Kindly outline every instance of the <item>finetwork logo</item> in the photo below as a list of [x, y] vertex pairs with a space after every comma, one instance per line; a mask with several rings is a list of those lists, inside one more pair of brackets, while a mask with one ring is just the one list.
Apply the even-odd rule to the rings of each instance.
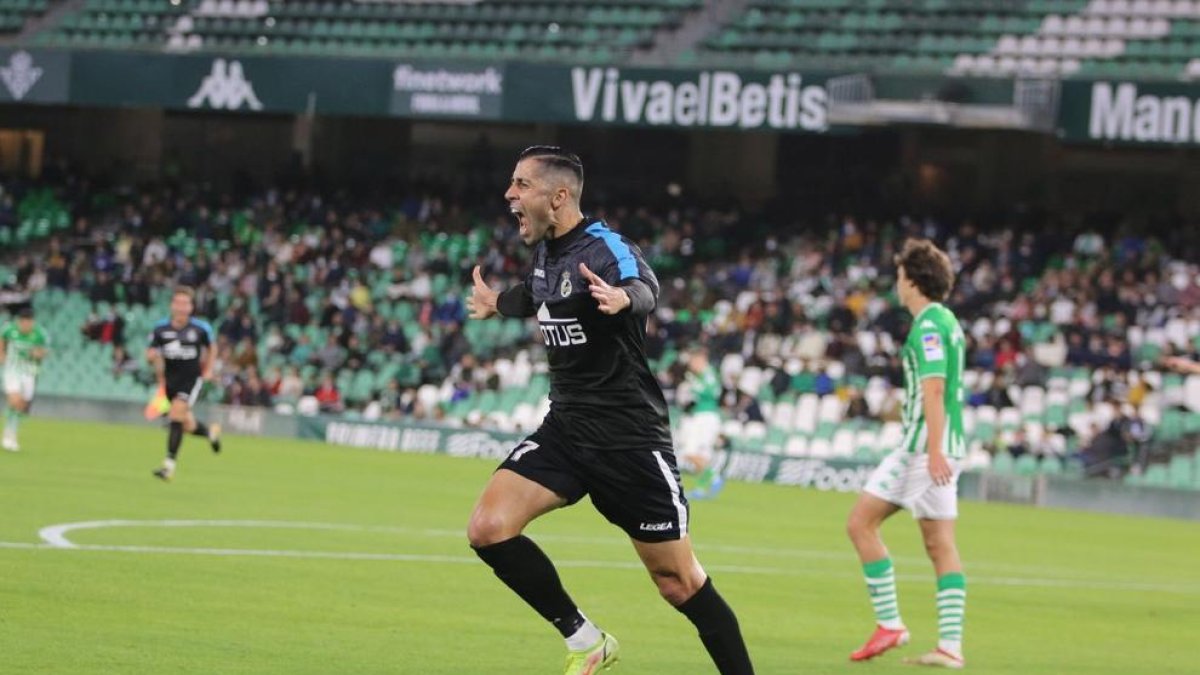
[[484, 113], [487, 102], [497, 100], [503, 93], [503, 73], [495, 67], [471, 71], [447, 70], [443, 68], [423, 70], [408, 64], [400, 64], [393, 71], [393, 88], [395, 93], [409, 96], [409, 112], [420, 114], [442, 114], [476, 116]]
[[22, 50], [11, 55], [8, 66], [0, 67], [0, 76], [14, 100], [20, 101], [40, 79], [43, 73], [43, 69], [33, 65], [33, 57], [27, 52]]
[[252, 83], [246, 79], [242, 65], [239, 61], [227, 61], [223, 59], [215, 59], [211, 71], [203, 80], [198, 90], [187, 102], [189, 108], [202, 108], [206, 103], [214, 109], [237, 110], [244, 106], [256, 111], [264, 107], [256, 95]]

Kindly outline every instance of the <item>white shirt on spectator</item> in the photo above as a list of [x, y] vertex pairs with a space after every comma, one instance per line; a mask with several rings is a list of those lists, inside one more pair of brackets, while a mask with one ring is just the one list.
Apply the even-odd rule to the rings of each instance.
[[1060, 296], [1051, 304], [1051, 322], [1058, 325], [1067, 325], [1072, 323], [1075, 315], [1075, 303], [1068, 298]]
[[371, 251], [369, 257], [372, 264], [381, 269], [391, 269], [394, 263], [392, 246], [388, 241], [384, 241], [377, 244]]
[[143, 266], [152, 266], [165, 260], [168, 252], [166, 244], [159, 238], [153, 238], [147, 245], [143, 253]]

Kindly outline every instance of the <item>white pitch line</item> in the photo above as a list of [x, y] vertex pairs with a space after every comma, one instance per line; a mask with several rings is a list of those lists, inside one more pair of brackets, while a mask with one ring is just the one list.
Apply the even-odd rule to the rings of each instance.
[[[51, 545], [62, 548], [77, 547], [65, 535], [70, 531], [116, 527], [231, 527], [277, 529], [295, 529], [378, 533], [460, 539], [465, 537], [465, 529], [444, 529], [289, 521], [247, 520], [172, 520], [112, 520], [90, 521], [47, 526], [39, 531], [39, 537]], [[693, 543], [696, 551], [844, 562], [853, 562], [854, 558], [852, 551], [839, 551], [759, 547], [705, 543]], [[625, 548], [629, 546], [628, 540], [618, 537], [603, 538], [574, 535], [539, 533], [534, 536], [538, 541], [610, 546]], [[986, 569], [995, 571], [1045, 573], [1045, 566], [1030, 566], [974, 561], [969, 566], [970, 570]], [[900, 563], [925, 565], [929, 562], [925, 558], [894, 556], [893, 560]], [[1079, 581], [1073, 577], [1050, 577], [1071, 581]]]
[[59, 548], [74, 548], [79, 547], [65, 537], [66, 533], [78, 530], [120, 527], [213, 527], [320, 530], [411, 534], [414, 530], [403, 528], [347, 524], [283, 521], [241, 520], [103, 520], [51, 525], [39, 530], [39, 538], [51, 546]]
[[[67, 533], [79, 530], [118, 527], [217, 527], [341, 531], [462, 537], [462, 531], [330, 523], [253, 520], [102, 520], [50, 525], [38, 531], [43, 543], [0, 542], [0, 548], [18, 548], [139, 553], [361, 560], [463, 564], [476, 564], [477, 558], [465, 556], [389, 553], [331, 552], [294, 550], [280, 550], [76, 544], [66, 537]], [[1103, 590], [1155, 591], [1200, 594], [1200, 586], [1160, 584], [1119, 580], [1030, 577], [991, 577], [971, 574], [972, 583], [1009, 586], [1049, 587]], [[851, 575], [807, 569], [735, 565], [705, 565], [712, 571], [752, 575], [846, 577]], [[696, 549], [751, 554], [788, 555], [821, 559], [842, 560], [847, 554], [814, 550], [776, 549], [715, 545], [707, 545]], [[564, 560], [555, 562], [561, 567], [609, 569], [642, 569], [641, 563], [625, 561]], [[593, 544], [628, 544], [619, 539], [599, 539], [567, 535], [537, 535], [543, 540]], [[905, 581], [926, 581], [927, 575], [897, 575], [897, 579]]]
[[[42, 549], [55, 551], [195, 555], [229, 557], [256, 557], [454, 564], [480, 564], [476, 557], [445, 555], [389, 553], [337, 552], [255, 549], [73, 544], [69, 547], [25, 542], [0, 542], [0, 548]], [[989, 585], [1074, 588], [1098, 590], [1154, 591], [1192, 594], [1200, 594], [1200, 587], [1195, 587], [1129, 582], [1100, 582], [1053, 579], [971, 576], [972, 583]], [[716, 572], [765, 576], [783, 576], [837, 578], [850, 578], [854, 575], [792, 568], [734, 565], [706, 565], [706, 569]], [[641, 563], [628, 561], [572, 560], [558, 560], [554, 563], [561, 568], [610, 569], [642, 570]], [[928, 581], [927, 575], [897, 575], [898, 581]]]

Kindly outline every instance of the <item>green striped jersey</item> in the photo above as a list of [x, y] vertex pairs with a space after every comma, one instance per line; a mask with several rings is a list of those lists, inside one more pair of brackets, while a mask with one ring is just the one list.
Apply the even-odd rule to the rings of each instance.
[[36, 324], [29, 333], [22, 333], [15, 322], [9, 322], [0, 329], [0, 338], [5, 342], [5, 373], [19, 375], [36, 375], [39, 368], [39, 362], [33, 358], [32, 353], [35, 348], [49, 349], [50, 343], [48, 335], [42, 327]]
[[945, 427], [941, 447], [947, 457], [962, 458], [966, 453], [966, 445], [963, 429], [963, 410], [965, 396], [962, 382], [965, 358], [965, 337], [957, 318], [949, 309], [939, 303], [931, 303], [914, 318], [912, 327], [902, 349], [902, 355], [905, 383], [905, 396], [902, 417], [904, 432], [903, 449], [910, 453], [923, 453], [927, 451], [927, 432], [921, 383], [925, 379], [932, 377], [944, 378]]
[[689, 385], [695, 406], [691, 409], [691, 413], [718, 412], [720, 408], [721, 385], [720, 380], [715, 368], [709, 366], [699, 375], [689, 372], [688, 376]]

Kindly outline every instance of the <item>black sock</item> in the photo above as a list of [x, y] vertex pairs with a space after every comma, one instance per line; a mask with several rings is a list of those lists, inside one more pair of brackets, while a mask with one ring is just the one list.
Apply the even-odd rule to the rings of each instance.
[[197, 420], [196, 425], [194, 429], [191, 434], [196, 436], [207, 437], [209, 432], [207, 425], [201, 421]]
[[478, 556], [493, 569], [495, 575], [544, 618], [555, 626], [564, 638], [574, 634], [583, 624], [585, 620], [562, 586], [560, 579], [552, 563], [533, 541], [521, 534], [511, 539], [484, 547], [474, 548]]
[[698, 592], [676, 609], [682, 613], [696, 626], [701, 640], [721, 675], [753, 675], [754, 671], [735, 614], [715, 589], [710, 577]]
[[169, 425], [168, 438], [168, 444], [167, 455], [170, 460], [175, 460], [178, 454], [179, 448], [181, 444], [183, 433], [183, 426], [182, 422], [171, 421]]

